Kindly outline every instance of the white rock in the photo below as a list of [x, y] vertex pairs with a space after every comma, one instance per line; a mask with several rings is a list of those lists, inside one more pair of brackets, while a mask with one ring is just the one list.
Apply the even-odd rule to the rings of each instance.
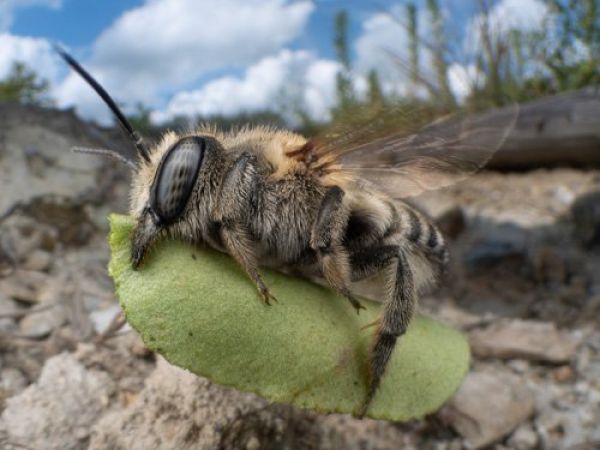
[[152, 448], [171, 449], [209, 449], [218, 447], [223, 428], [241, 414], [264, 407], [267, 402], [251, 394], [245, 394], [213, 385], [207, 380], [170, 365], [160, 358], [156, 369], [146, 381], [146, 387], [140, 394], [136, 402], [129, 408], [109, 414], [102, 418], [95, 428], [89, 448], [98, 450], [107, 448], [148, 449]]
[[473, 330], [470, 334], [470, 340], [473, 352], [476, 356], [509, 359], [520, 358], [535, 361], [555, 363], [566, 363], [574, 357], [579, 340], [569, 332], [558, 330], [553, 323], [527, 320], [511, 319], [501, 320], [481, 329]]
[[538, 444], [539, 439], [537, 435], [530, 424], [523, 424], [516, 429], [508, 440], [507, 443], [510, 448], [516, 450], [530, 450], [536, 448]]
[[63, 325], [67, 319], [65, 308], [62, 305], [56, 304], [49, 309], [27, 315], [19, 322], [19, 333], [23, 336], [33, 338], [41, 338], [47, 336], [55, 329]]
[[[93, 324], [96, 333], [100, 334], [107, 330], [117, 315], [121, 313], [121, 309], [118, 304], [114, 304], [102, 310], [92, 312], [90, 315], [90, 318]], [[125, 332], [131, 330], [131, 327], [126, 323], [119, 332]]]
[[29, 303], [36, 303], [40, 301], [40, 295], [49, 279], [49, 276], [41, 272], [22, 270], [17, 270], [7, 277], [0, 279], [0, 293], [17, 300]]
[[72, 354], [63, 353], [47, 360], [37, 382], [31, 385], [19, 394], [6, 400], [6, 408], [0, 418], [0, 427], [8, 432], [7, 441], [18, 443], [28, 448], [51, 450], [82, 450], [87, 448], [87, 441], [81, 439], [81, 430], [88, 430], [97, 421], [100, 414], [105, 410], [107, 402], [115, 392], [115, 385], [106, 373], [87, 369], [81, 365]]
[[43, 250], [37, 249], [28, 255], [25, 261], [22, 265], [23, 268], [27, 270], [40, 271], [47, 271], [50, 266], [52, 259], [52, 254]]
[[12, 367], [8, 367], [0, 370], [0, 385], [7, 395], [7, 396], [11, 396], [16, 394], [21, 391], [26, 387], [28, 383], [26, 378], [22, 372], [18, 369]]
[[534, 410], [534, 403], [532, 393], [523, 385], [522, 380], [508, 372], [502, 371], [469, 372], [460, 389], [445, 407], [439, 413], [442, 420], [451, 425], [458, 433], [464, 437], [470, 448], [477, 449], [487, 446], [501, 439], [530, 417]]

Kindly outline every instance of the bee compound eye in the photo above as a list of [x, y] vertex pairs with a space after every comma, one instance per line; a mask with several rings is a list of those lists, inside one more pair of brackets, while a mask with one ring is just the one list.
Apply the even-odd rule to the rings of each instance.
[[161, 223], [167, 224], [177, 220], [184, 211], [194, 187], [203, 159], [206, 141], [203, 137], [190, 137], [179, 140], [173, 147], [167, 151], [160, 164], [151, 189], [151, 207]]

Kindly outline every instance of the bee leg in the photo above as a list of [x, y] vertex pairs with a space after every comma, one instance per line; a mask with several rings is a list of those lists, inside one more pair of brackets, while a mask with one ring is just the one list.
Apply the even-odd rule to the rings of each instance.
[[258, 270], [258, 261], [255, 253], [253, 241], [247, 225], [250, 216], [256, 214], [256, 200], [259, 183], [256, 156], [244, 151], [235, 161], [224, 176], [216, 206], [212, 213], [211, 219], [219, 226], [221, 238], [228, 252], [241, 266], [256, 286], [264, 302], [268, 305], [273, 301], [277, 301], [265, 284]]
[[393, 259], [397, 257], [399, 249], [398, 245], [382, 245], [378, 246], [375, 246], [352, 253], [350, 257], [350, 261], [352, 272], [351, 277], [352, 281], [358, 281], [380, 272], [384, 267], [388, 266]]
[[395, 259], [397, 263], [389, 265], [391, 269], [388, 280], [391, 295], [384, 303], [382, 316], [370, 351], [369, 362], [369, 381], [367, 395], [358, 413], [359, 417], [363, 417], [366, 413], [375, 394], [397, 341], [398, 337], [404, 334], [412, 317], [415, 308], [416, 296], [413, 275], [405, 251], [399, 248]]
[[260, 294], [263, 301], [266, 305], [270, 305], [272, 301], [277, 302], [277, 300], [267, 287], [262, 278], [258, 270], [258, 266], [257, 259], [252, 248], [252, 243], [245, 228], [239, 225], [233, 224], [229, 225], [224, 225], [221, 230], [221, 235], [223, 242], [229, 253], [240, 265], [255, 284]]
[[155, 224], [156, 220], [153, 218], [149, 208], [147, 208], [142, 212], [133, 231], [131, 253], [131, 261], [133, 269], [137, 270], [140, 266], [148, 250], [157, 237], [160, 231], [159, 227]]
[[324, 277], [333, 288], [348, 299], [357, 312], [365, 308], [351, 293], [348, 286], [351, 276], [350, 262], [348, 253], [341, 243], [347, 226], [349, 216], [347, 207], [343, 204], [344, 191], [335, 185], [327, 191], [321, 204], [319, 212], [311, 234], [311, 246], [316, 252], [321, 262]]

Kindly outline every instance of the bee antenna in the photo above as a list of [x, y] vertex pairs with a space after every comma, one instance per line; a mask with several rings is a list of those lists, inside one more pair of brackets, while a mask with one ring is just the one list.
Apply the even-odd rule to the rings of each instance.
[[70, 150], [75, 153], [88, 154], [100, 155], [101, 156], [113, 158], [127, 165], [131, 168], [135, 170], [137, 168], [134, 162], [124, 156], [115, 150], [96, 148], [78, 147], [74, 147]]
[[81, 76], [94, 90], [102, 99], [112, 112], [133, 142], [139, 154], [146, 162], [150, 162], [149, 150], [142, 137], [133, 127], [107, 92], [77, 61], [62, 48], [58, 44], [54, 44], [55, 51], [65, 60], [67, 64]]

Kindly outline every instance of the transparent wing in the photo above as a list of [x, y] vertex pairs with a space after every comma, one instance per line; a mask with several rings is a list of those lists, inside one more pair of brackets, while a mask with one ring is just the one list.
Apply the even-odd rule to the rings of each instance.
[[514, 127], [518, 114], [518, 106], [512, 106], [487, 113], [471, 115], [454, 115], [434, 122], [414, 132], [408, 131], [404, 121], [410, 120], [410, 115], [377, 116], [362, 126], [354, 125], [353, 130], [347, 133], [333, 132], [323, 138], [315, 140], [314, 150], [320, 169], [342, 171], [354, 177], [369, 180], [393, 198], [404, 198], [417, 195], [423, 192], [445, 187], [464, 179], [482, 167], [503, 144]]

